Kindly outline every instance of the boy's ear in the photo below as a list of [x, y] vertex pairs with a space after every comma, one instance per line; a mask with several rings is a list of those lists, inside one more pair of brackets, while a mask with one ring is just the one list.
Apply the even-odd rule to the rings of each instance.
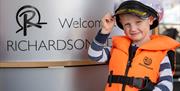
[[149, 16], [149, 24], [152, 25], [154, 20], [154, 17], [153, 16]]

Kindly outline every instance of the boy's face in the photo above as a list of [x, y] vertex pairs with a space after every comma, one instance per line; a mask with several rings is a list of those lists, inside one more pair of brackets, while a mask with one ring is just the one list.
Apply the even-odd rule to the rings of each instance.
[[144, 38], [149, 36], [149, 34], [148, 34], [150, 30], [150, 25], [152, 25], [153, 21], [153, 20], [149, 18], [147, 19], [142, 19], [134, 15], [128, 14], [122, 14], [124, 15], [120, 15], [120, 18], [119, 23], [120, 21], [123, 26], [125, 34], [133, 41], [140, 41], [144, 39]]

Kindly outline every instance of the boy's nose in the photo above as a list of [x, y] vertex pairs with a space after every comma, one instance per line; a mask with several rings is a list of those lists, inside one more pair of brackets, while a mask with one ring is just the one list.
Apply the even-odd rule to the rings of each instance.
[[137, 26], [133, 24], [130, 26], [130, 30], [132, 31], [136, 31], [137, 30]]

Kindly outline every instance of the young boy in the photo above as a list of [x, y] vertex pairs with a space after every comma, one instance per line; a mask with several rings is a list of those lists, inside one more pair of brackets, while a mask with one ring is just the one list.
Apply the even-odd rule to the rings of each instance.
[[[115, 16], [108, 13], [102, 18], [102, 29], [98, 33], [88, 50], [88, 54], [90, 58], [99, 62], [107, 62], [108, 60], [109, 66], [109, 75], [105, 91], [163, 91], [173, 91], [173, 82], [174, 60], [174, 51], [180, 44], [176, 41], [168, 37], [164, 36], [155, 35], [151, 35], [150, 32], [153, 29], [158, 26], [159, 21], [161, 17], [161, 11], [160, 13], [161, 8], [157, 0], [124, 0], [120, 5], [118, 9], [115, 10]], [[119, 28], [123, 29], [125, 33], [125, 36], [116, 36], [112, 37], [112, 46], [111, 48], [103, 46], [105, 43], [115, 24], [115, 21]]]

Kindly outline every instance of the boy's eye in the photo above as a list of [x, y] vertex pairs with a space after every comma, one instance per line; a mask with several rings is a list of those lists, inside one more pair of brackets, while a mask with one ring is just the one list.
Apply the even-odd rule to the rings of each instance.
[[143, 21], [136, 21], [137, 24], [141, 23]]
[[129, 28], [130, 26], [130, 24], [128, 23], [126, 24], [124, 24], [125, 29], [126, 28]]

